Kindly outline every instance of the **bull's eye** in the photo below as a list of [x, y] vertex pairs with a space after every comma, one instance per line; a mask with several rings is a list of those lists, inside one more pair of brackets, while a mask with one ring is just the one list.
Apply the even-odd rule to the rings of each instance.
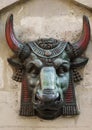
[[31, 74], [32, 77], [36, 77], [39, 73], [40, 72], [39, 68], [35, 65], [31, 63], [29, 63], [28, 65], [27, 63], [26, 69], [27, 73]]
[[32, 71], [31, 70], [31, 75], [32, 77], [36, 77], [39, 73], [40, 72], [38, 68], [34, 67]]
[[68, 71], [70, 69], [66, 66], [59, 66], [56, 70], [57, 74], [60, 76]]

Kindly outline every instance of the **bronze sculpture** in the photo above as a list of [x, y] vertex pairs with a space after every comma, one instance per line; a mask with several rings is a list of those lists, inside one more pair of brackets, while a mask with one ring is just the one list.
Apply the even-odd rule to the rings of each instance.
[[25, 116], [32, 116], [37, 115], [42, 118], [47, 119], [52, 119], [57, 117], [61, 115], [67, 116], [74, 115], [78, 115], [79, 113], [78, 107], [76, 103], [75, 89], [74, 82], [79, 82], [77, 81], [83, 80], [82, 79], [77, 69], [78, 68], [85, 65], [88, 61], [88, 58], [82, 56], [83, 53], [86, 49], [88, 45], [90, 38], [90, 26], [88, 18], [85, 16], [83, 16], [83, 32], [81, 37], [79, 41], [73, 44], [55, 39], [51, 38], [47, 39], [40, 39], [24, 44], [17, 40], [14, 34], [13, 27], [13, 15], [10, 15], [6, 23], [6, 29], [5, 31], [6, 35], [6, 39], [9, 46], [15, 54], [15, 57], [9, 58], [8, 60], [9, 64], [13, 66], [14, 67], [16, 72], [14, 73], [13, 78], [15, 80], [19, 82], [22, 82], [21, 99], [20, 115]]

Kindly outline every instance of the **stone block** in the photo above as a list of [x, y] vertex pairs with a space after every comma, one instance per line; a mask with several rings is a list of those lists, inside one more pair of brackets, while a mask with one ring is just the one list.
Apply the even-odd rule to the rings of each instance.
[[21, 0], [1, 0], [0, 3], [0, 10], [1, 10], [17, 2]]
[[1, 127], [0, 130], [32, 130], [32, 128], [25, 129], [24, 127]]
[[[66, 127], [68, 128], [50, 128], [50, 130], [57, 130], [55, 129], [60, 130], [91, 130], [92, 128], [88, 127], [90, 128], [81, 127], [83, 128], [70, 128]], [[49, 128], [34, 128], [34, 130], [47, 130]], [[30, 129], [26, 129], [24, 130], [28, 130]]]
[[[79, 86], [76, 87], [77, 92], [78, 92], [76, 97], [80, 107], [80, 114], [79, 116], [71, 117], [63, 117], [61, 116], [54, 120], [44, 120], [37, 117], [27, 117], [19, 116], [20, 101], [21, 89], [21, 84], [17, 83], [11, 79], [12, 75], [12, 71], [10, 67], [7, 62], [7, 57], [8, 59], [12, 55], [12, 51], [11, 51], [6, 43], [5, 38], [5, 22], [8, 15], [12, 12], [14, 15], [14, 30], [17, 37], [20, 41], [29, 41], [37, 39], [37, 38], [46, 37], [46, 38], [51, 37], [58, 39], [65, 39], [66, 41], [75, 42], [80, 34], [82, 29], [82, 18], [83, 14], [87, 15], [89, 17], [91, 25], [92, 25], [92, 21], [91, 12], [87, 11], [84, 7], [84, 9], [77, 6], [64, 0], [31, 0], [29, 1], [24, 3], [18, 4], [12, 8], [1, 14], [0, 23], [0, 58], [1, 56], [0, 63], [0, 80], [2, 79], [4, 83], [3, 88], [3, 90], [1, 85], [0, 84], [1, 89], [0, 90], [0, 130], [49, 130], [47, 129], [54, 130], [92, 130], [92, 97], [92, 70], [91, 72], [92, 64], [92, 46], [90, 42], [90, 46], [86, 52], [88, 58], [89, 56], [89, 61], [87, 65], [85, 67], [83, 75], [84, 75], [84, 79]], [[12, 3], [7, 5], [5, 7], [4, 1], [8, 2], [7, 3], [11, 2], [11, 0], [3, 0], [0, 4], [4, 5], [2, 9], [10, 5], [12, 7]], [[21, 0], [17, 0], [13, 3], [20, 1]], [[0, 83], [1, 84], [1, 80]]]
[[3, 64], [3, 60], [4, 59], [0, 58], [0, 88], [1, 90], [4, 86], [3, 77], [3, 72], [4, 68]]
[[92, 10], [92, 1], [90, 0], [73, 0], [83, 6], [87, 7], [87, 8]]

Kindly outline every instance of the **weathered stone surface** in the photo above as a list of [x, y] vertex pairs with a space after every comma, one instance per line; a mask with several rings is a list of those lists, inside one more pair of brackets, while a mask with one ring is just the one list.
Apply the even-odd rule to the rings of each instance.
[[[6, 13], [5, 11], [1, 13], [0, 22], [0, 55], [1, 59], [0, 64], [0, 69], [1, 79], [4, 83], [4, 85], [2, 89], [0, 89], [0, 130], [49, 130], [47, 129], [54, 130], [92, 130], [92, 70], [92, 44], [90, 44], [86, 52], [87, 57], [89, 57], [89, 61], [83, 72], [84, 79], [80, 84], [76, 86], [77, 97], [76, 97], [80, 107], [80, 114], [79, 116], [71, 117], [64, 117], [60, 116], [60, 117], [54, 120], [49, 120], [51, 121], [44, 120], [37, 117], [23, 117], [19, 116], [20, 98], [21, 86], [20, 84], [15, 82], [11, 79], [12, 75], [12, 71], [10, 67], [7, 62], [7, 57], [8, 59], [12, 55], [12, 51], [11, 51], [6, 43], [4, 29], [5, 31], [5, 23], [7, 16], [11, 13], [15, 14], [14, 15], [14, 30], [17, 37], [22, 41], [28, 41], [39, 38], [40, 37], [51, 37], [59, 39], [64, 39], [68, 41], [77, 41], [75, 40], [80, 38], [76, 35], [81, 33], [82, 27], [82, 18], [83, 14], [87, 15], [89, 17], [91, 26], [92, 28], [92, 14], [84, 8], [81, 8], [70, 2], [64, 0], [29, 0], [24, 3], [18, 4], [12, 8], [9, 8]], [[3, 71], [3, 75], [2, 77], [2, 73]], [[8, 3], [9, 0], [7, 0]]]
[[21, 40], [25, 41], [26, 38], [26, 41], [34, 40], [36, 36], [36, 39], [40, 37], [42, 38], [44, 37], [49, 38], [47, 37], [52, 37], [63, 40], [70, 41], [74, 41], [74, 36], [76, 39], [76, 35], [78, 35], [80, 31], [81, 34], [82, 26], [82, 18], [79, 18], [77, 22], [77, 20], [76, 17], [64, 16], [60, 16], [62, 17], [52, 17], [48, 18], [47, 16], [47, 18], [41, 17], [26, 17], [21, 19], [20, 23], [21, 24], [16, 27], [16, 35], [21, 38]]
[[4, 69], [3, 60], [4, 59], [0, 58], [0, 88], [1, 90], [4, 86], [4, 82], [2, 76], [3, 78], [3, 71]]
[[73, 0], [76, 2], [83, 6], [84, 6], [92, 10], [92, 0]]
[[21, 0], [0, 0], [0, 10], [1, 10], [7, 7], [8, 6], [9, 6]]
[[[48, 128], [35, 128], [27, 127], [29, 128], [25, 127], [27, 128], [21, 127], [15, 127], [17, 128], [13, 127], [4, 127], [0, 128], [0, 130], [48, 130]], [[83, 128], [77, 128], [73, 127], [75, 128], [62, 128], [64, 129], [60, 128], [50, 128], [50, 130], [57, 130], [55, 129], [60, 130], [92, 130], [92, 127], [87, 128], [81, 127]]]

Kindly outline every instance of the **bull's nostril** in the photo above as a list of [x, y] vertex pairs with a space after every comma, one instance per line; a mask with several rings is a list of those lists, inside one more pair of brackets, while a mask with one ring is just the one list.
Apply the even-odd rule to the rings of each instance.
[[35, 99], [37, 101], [41, 101], [42, 99], [42, 98], [41, 94], [37, 93], [36, 92]]
[[36, 94], [35, 96], [35, 100], [38, 101], [39, 99]]
[[60, 99], [60, 93], [57, 98], [56, 97], [55, 101], [60, 101], [61, 97]]
[[55, 101], [60, 101], [61, 98], [59, 93], [54, 91], [53, 89], [43, 89], [45, 90], [36, 92], [35, 99], [37, 102], [55, 102], [53, 101], [57, 102]]

